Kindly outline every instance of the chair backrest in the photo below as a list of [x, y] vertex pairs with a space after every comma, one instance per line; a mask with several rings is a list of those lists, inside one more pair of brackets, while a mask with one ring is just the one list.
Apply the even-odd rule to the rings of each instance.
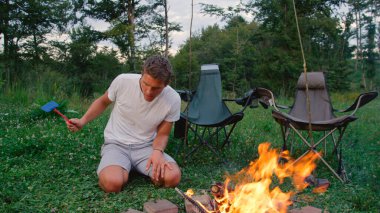
[[186, 114], [190, 122], [195, 123], [201, 125], [210, 125], [218, 123], [231, 116], [231, 113], [227, 107], [222, 99], [222, 87], [221, 78], [218, 65], [214, 64], [206, 64], [201, 66], [201, 71], [200, 80], [196, 91], [194, 96], [186, 109], [183, 113]]
[[[307, 72], [308, 89], [308, 93], [310, 100], [311, 122], [324, 121], [329, 120], [335, 117], [330, 99], [327, 88], [324, 73], [322, 72]], [[289, 113], [290, 115], [300, 119], [308, 121], [309, 119], [307, 103], [306, 85], [305, 76], [303, 72], [299, 78], [297, 84], [297, 89], [294, 103], [290, 112]]]

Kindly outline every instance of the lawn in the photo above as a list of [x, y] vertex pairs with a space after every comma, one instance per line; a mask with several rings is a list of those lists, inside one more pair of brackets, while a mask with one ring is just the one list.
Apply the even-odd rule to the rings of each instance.
[[[0, 206], [0, 212], [120, 212], [131, 208], [142, 211], [143, 204], [151, 199], [166, 199], [178, 205], [182, 213], [184, 209], [184, 203], [174, 189], [157, 188], [146, 179], [134, 173], [129, 183], [120, 194], [102, 192], [97, 184], [96, 170], [100, 157], [100, 149], [103, 142], [103, 130], [106, 124], [108, 112], [88, 125], [80, 132], [73, 134], [67, 130], [61, 118], [52, 114], [48, 115], [38, 111], [42, 103], [33, 103], [17, 104], [17, 102], [0, 99]], [[379, 98], [357, 111], [359, 119], [351, 124], [347, 130], [343, 139], [343, 153], [350, 182], [344, 185], [332, 175], [322, 163], [318, 164], [316, 176], [327, 179], [332, 183], [325, 193], [313, 194], [310, 187], [298, 194], [294, 207], [309, 205], [333, 212], [377, 212], [380, 207], [380, 185], [378, 179], [380, 175], [379, 157], [380, 153], [380, 118], [379, 114], [380, 102]], [[231, 144], [222, 152], [227, 161], [225, 164], [205, 149], [196, 152], [190, 161], [184, 161], [182, 153], [186, 150], [180, 141], [171, 137], [167, 152], [178, 160], [183, 174], [179, 188], [183, 190], [191, 188], [197, 192], [209, 188], [212, 183], [223, 181], [227, 173], [234, 173], [247, 166], [249, 162], [257, 158], [257, 146], [263, 142], [271, 142], [273, 147], [280, 148], [282, 144], [280, 129], [271, 116], [271, 111], [260, 108], [247, 109], [244, 119], [238, 125], [231, 139]], [[333, 99], [339, 107], [347, 106], [354, 101], [350, 95], [342, 96], [334, 95]], [[79, 108], [69, 101], [67, 107], [69, 117], [79, 116], [85, 111], [84, 107]], [[301, 148], [296, 146], [295, 156]]]

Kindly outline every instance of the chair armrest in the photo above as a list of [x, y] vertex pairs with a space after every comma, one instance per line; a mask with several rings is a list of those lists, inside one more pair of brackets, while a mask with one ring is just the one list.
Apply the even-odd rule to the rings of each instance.
[[271, 90], [265, 88], [258, 87], [255, 91], [255, 96], [259, 99], [259, 103], [266, 109], [270, 106], [272, 106], [278, 111], [277, 105], [276, 105], [275, 101], [274, 96]]
[[272, 91], [268, 89], [258, 87], [255, 92], [255, 96], [259, 99], [259, 103], [266, 109], [270, 106], [272, 106], [276, 109], [275, 110], [279, 111], [279, 107], [281, 109], [288, 109], [292, 108], [292, 106], [278, 105], [275, 101], [275, 99]]
[[255, 97], [254, 90], [255, 89], [250, 89], [252, 90], [247, 91], [242, 97], [234, 99], [223, 99], [223, 101], [234, 101], [235, 103], [244, 107], [242, 110], [243, 111], [249, 106], [250, 108], [254, 108], [257, 107], [257, 103], [254, 102], [254, 100], [258, 98]]
[[358, 96], [355, 101], [351, 106], [344, 110], [335, 110], [338, 112], [344, 112], [355, 111], [351, 114], [355, 114], [356, 110], [361, 107], [365, 105], [374, 99], [378, 96], [378, 92], [374, 91], [369, 92], [363, 93]]
[[180, 95], [181, 99], [182, 100], [186, 102], [190, 102], [192, 99], [195, 93], [195, 91], [187, 90], [176, 90], [176, 92]]
[[290, 106], [280, 105], [276, 104], [277, 107], [281, 109], [289, 109], [293, 107]]

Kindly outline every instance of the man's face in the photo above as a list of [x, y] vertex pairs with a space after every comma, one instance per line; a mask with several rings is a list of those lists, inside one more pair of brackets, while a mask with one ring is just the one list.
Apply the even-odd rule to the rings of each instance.
[[163, 90], [166, 86], [166, 84], [162, 81], [154, 78], [148, 74], [144, 73], [146, 74], [143, 74], [140, 80], [140, 87], [146, 101], [150, 102], [154, 100]]

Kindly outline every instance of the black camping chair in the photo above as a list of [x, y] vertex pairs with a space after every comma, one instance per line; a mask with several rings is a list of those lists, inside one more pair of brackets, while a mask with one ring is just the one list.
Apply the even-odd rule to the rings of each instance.
[[[326, 85], [324, 72], [309, 72], [305, 81], [305, 75], [302, 73], [298, 80], [297, 86], [297, 90], [294, 102], [288, 113], [281, 111], [282, 106], [276, 105], [274, 98], [273, 93], [267, 89], [257, 88], [258, 97], [264, 97], [262, 103], [266, 105], [272, 105], [274, 108], [272, 115], [276, 122], [280, 124], [283, 138], [283, 150], [289, 149], [287, 146], [290, 139], [290, 132], [293, 132], [293, 143], [294, 139], [294, 134], [298, 135], [301, 139], [303, 144], [307, 145], [308, 149], [303, 155], [299, 157], [296, 161], [311, 151], [318, 153], [317, 147], [324, 142], [324, 153], [327, 154], [326, 146], [329, 141], [333, 148], [332, 154], [336, 155], [338, 161], [338, 165], [336, 170], [324, 159], [322, 155], [318, 154], [319, 158], [340, 181], [345, 182], [348, 180], [344, 167], [343, 161], [341, 141], [345, 131], [349, 123], [357, 119], [355, 114], [358, 109], [377, 97], [378, 92], [369, 92], [360, 94], [351, 106], [344, 110], [334, 110], [332, 106]], [[309, 131], [314, 132], [323, 132], [323, 135], [316, 143], [312, 137], [304, 137], [301, 131]], [[334, 111], [343, 113], [352, 111], [352, 113], [339, 116], [334, 115]], [[308, 110], [307, 95], [309, 96], [310, 110]], [[306, 92], [306, 82], [308, 82], [308, 92]], [[327, 142], [328, 137], [331, 139]]]
[[[218, 156], [218, 149], [222, 149], [225, 145], [229, 143], [229, 139], [238, 122], [242, 120], [244, 116], [244, 110], [249, 106], [254, 108], [254, 90], [251, 90], [244, 95], [244, 97], [237, 99], [222, 99], [222, 87], [221, 78], [218, 65], [212, 64], [201, 65], [201, 71], [200, 80], [196, 91], [177, 90], [181, 96], [182, 100], [188, 102], [186, 109], [181, 114], [180, 120], [175, 123], [174, 137], [184, 139], [187, 146], [188, 142], [188, 133], [193, 133], [194, 141], [198, 141], [192, 150], [186, 154], [186, 159], [187, 158], [202, 146], [206, 146], [214, 153]], [[242, 109], [236, 113], [232, 113], [226, 105], [225, 101], [235, 101], [237, 104], [242, 105]], [[218, 141], [222, 138], [222, 141]]]

